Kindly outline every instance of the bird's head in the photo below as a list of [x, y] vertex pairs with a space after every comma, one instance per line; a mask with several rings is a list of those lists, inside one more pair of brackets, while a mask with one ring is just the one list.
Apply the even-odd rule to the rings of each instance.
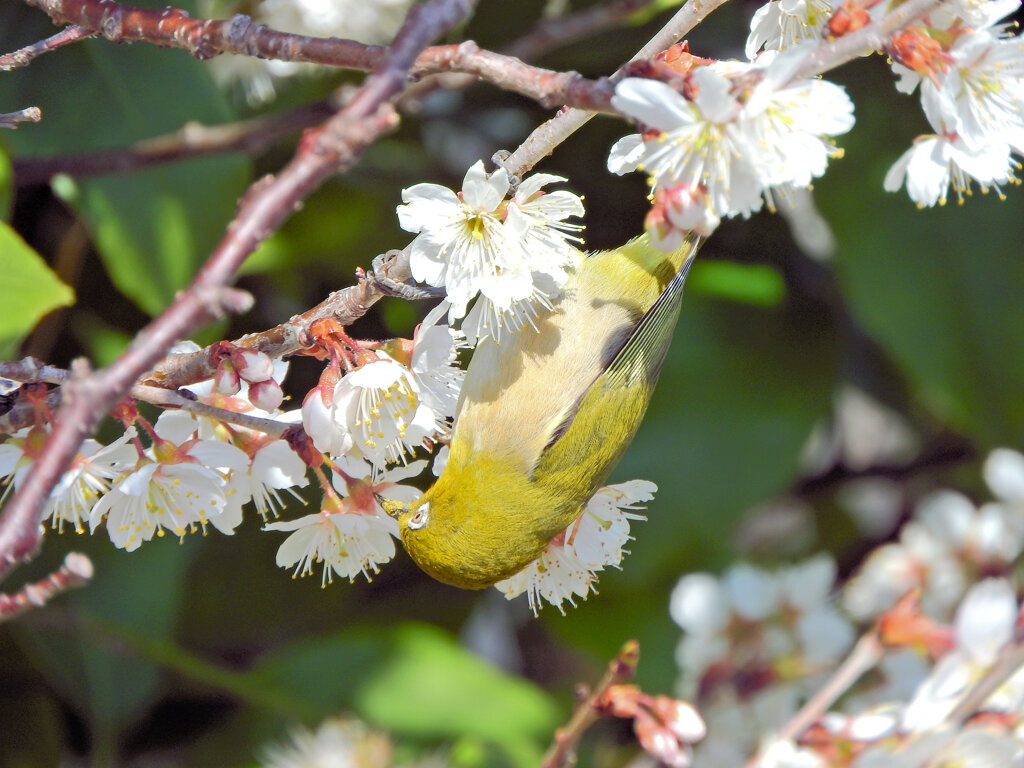
[[457, 492], [442, 478], [417, 501], [405, 503], [379, 496], [378, 501], [387, 514], [397, 520], [401, 539], [406, 550], [420, 568], [438, 581], [461, 588], [478, 589], [489, 586], [516, 573], [539, 556], [548, 541], [536, 535], [535, 526], [517, 525], [516, 511], [503, 504], [500, 508], [494, 503], [494, 495], [482, 497], [460, 486]]

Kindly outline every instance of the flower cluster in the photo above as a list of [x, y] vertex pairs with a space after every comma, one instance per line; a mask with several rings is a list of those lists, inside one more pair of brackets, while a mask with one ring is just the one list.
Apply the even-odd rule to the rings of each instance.
[[563, 532], [554, 538], [539, 558], [517, 574], [494, 585], [510, 600], [526, 592], [531, 610], [536, 614], [541, 606], [541, 598], [556, 606], [564, 615], [563, 600], [574, 606], [573, 595], [585, 599], [594, 587], [598, 572], [609, 566], [617, 567], [626, 552], [623, 548], [630, 539], [630, 520], [644, 520], [643, 516], [636, 513], [642, 503], [650, 500], [658, 488], [650, 481], [635, 480], [625, 483], [601, 488], [588, 502], [579, 518]]
[[[842, 588], [838, 604], [829, 599], [837, 571], [831, 558], [823, 555], [773, 574], [744, 564], [734, 567], [719, 579], [707, 574], [684, 575], [673, 594], [669, 612], [685, 632], [678, 652], [683, 694], [695, 701], [708, 725], [708, 737], [696, 748], [696, 764], [715, 767], [745, 764], [752, 753], [761, 768], [823, 768], [831, 764], [863, 768], [966, 764], [1012, 766], [1024, 758], [1024, 669], [1018, 668], [1021, 613], [1013, 566], [1024, 547], [1024, 454], [999, 448], [986, 458], [982, 474], [996, 499], [977, 506], [961, 493], [941, 489], [923, 497], [893, 543], [881, 544]], [[794, 736], [776, 737], [837, 667], [845, 694], [833, 712], [820, 711]], [[839, 662], [854, 642], [854, 621], [871, 621], [867, 636], [840, 666]]]
[[301, 411], [302, 424], [318, 450], [336, 459], [348, 456], [365, 459], [380, 471], [390, 464], [404, 462], [415, 449], [447, 436], [464, 373], [457, 365], [458, 349], [465, 344], [461, 333], [447, 326], [423, 324], [419, 327], [411, 343], [403, 344], [398, 341], [390, 345], [365, 356], [362, 364], [340, 377], [335, 362], [327, 368], [318, 385], [306, 396]]
[[[133, 427], [108, 447], [86, 440], [69, 470], [52, 491], [47, 508], [52, 527], [59, 531], [68, 524], [81, 533], [87, 520], [92, 532], [104, 525], [113, 544], [130, 552], [167, 531], [179, 537], [208, 525], [230, 535], [242, 520], [242, 507], [251, 501], [263, 513], [271, 504], [279, 504], [277, 490], [306, 485], [304, 464], [282, 441], [269, 439], [239, 440], [252, 454], [228, 440], [191, 437], [179, 442], [168, 436], [176, 430], [158, 422], [152, 433], [152, 444], [145, 448]], [[26, 448], [34, 442], [33, 426], [0, 446], [0, 475], [18, 484], [21, 470], [35, 460]]]
[[[549, 308], [581, 255], [574, 245], [582, 226], [565, 220], [584, 215], [580, 197], [567, 191], [542, 192], [544, 186], [565, 180], [550, 174], [535, 174], [523, 180], [513, 192], [508, 174], [503, 168], [488, 174], [479, 160], [468, 170], [459, 193], [432, 183], [418, 184], [403, 191], [403, 204], [397, 210], [401, 227], [417, 235], [408, 248], [411, 271], [415, 279], [446, 290], [446, 301], [442, 303], [452, 321], [462, 318], [461, 329], [474, 344], [488, 336], [499, 342], [504, 329], [517, 330], [534, 319], [540, 309]], [[472, 310], [467, 306], [476, 297]]]
[[[164, 411], [153, 427], [135, 413], [132, 419], [143, 426], [150, 440], [147, 446], [133, 425], [119, 438], [107, 446], [86, 439], [70, 467], [52, 491], [45, 510], [52, 528], [60, 532], [68, 525], [81, 534], [87, 522], [92, 532], [104, 526], [114, 545], [132, 552], [154, 537], [168, 532], [179, 537], [209, 525], [229, 536], [242, 521], [244, 505], [249, 504], [263, 516], [282, 507], [279, 491], [306, 486], [306, 466], [284, 440], [184, 411]], [[212, 381], [189, 388], [197, 401], [236, 413], [272, 416], [256, 408], [251, 401], [260, 399], [251, 392], [258, 382], [277, 388], [288, 367], [282, 363], [272, 365], [264, 356], [244, 356], [237, 358], [242, 379], [233, 396], [216, 393]], [[23, 430], [0, 445], [0, 480], [16, 488], [39, 453], [48, 432], [47, 419], [40, 413], [35, 426]], [[199, 348], [190, 343], [177, 346], [177, 352], [193, 351]]]
[[[754, 62], [708, 61], [689, 56], [681, 59], [684, 85], [682, 94], [665, 82], [629, 77], [618, 83], [611, 105], [644, 126], [646, 132], [625, 137], [613, 145], [608, 162], [609, 171], [620, 174], [635, 170], [647, 171], [656, 195], [663, 190], [672, 191], [677, 226], [705, 233], [722, 217], [753, 214], [777, 195], [809, 185], [825, 171], [829, 159], [841, 153], [827, 138], [847, 132], [854, 123], [852, 104], [842, 88], [826, 81], [796, 78], [796, 73], [808, 53], [808, 46], [793, 46], [786, 50], [765, 52]], [[692, 207], [708, 211], [705, 216], [685, 210]]]
[[885, 178], [885, 189], [895, 191], [905, 184], [911, 199], [921, 207], [945, 203], [951, 185], [961, 203], [976, 182], [984, 192], [1017, 181], [1015, 173], [1021, 166], [1012, 153], [1024, 153], [1024, 43], [999, 21], [1019, 8], [1020, 0], [992, 0], [988, 2], [960, 2], [941, 7], [924, 23], [903, 30], [888, 47], [894, 70], [899, 77], [898, 90], [910, 94], [919, 88], [922, 106], [934, 134], [920, 136], [892, 167]]
[[891, 607], [900, 596], [913, 589], [921, 590], [923, 604], [930, 614], [939, 618], [948, 618], [970, 584], [981, 575], [1009, 574], [1015, 561], [1024, 549], [1024, 456], [1011, 449], [994, 450], [985, 461], [984, 475], [996, 499], [978, 506], [963, 494], [950, 490], [940, 490], [925, 496], [915, 506], [912, 519], [901, 528], [898, 541], [885, 544], [872, 551], [844, 589], [844, 607], [854, 616], [861, 619], [873, 618]]
[[[897, 606], [880, 624], [880, 639], [886, 649], [877, 670], [881, 679], [868, 694], [850, 696], [844, 711], [825, 712], [798, 741], [769, 738], [758, 756], [757, 765], [767, 768], [824, 768], [835, 763], [836, 755], [845, 755], [843, 764], [853, 768], [908, 767], [926, 765], [973, 765], [1011, 768], [1024, 758], [1024, 744], [1020, 737], [1020, 726], [1024, 719], [1024, 670], [1010, 667], [1005, 673], [998, 668], [1012, 648], [1020, 611], [1014, 587], [1006, 579], [987, 579], [972, 586], [963, 597], [951, 626], [937, 624], [910, 607]], [[1000, 675], [990, 691], [984, 691], [980, 683], [992, 674]], [[977, 698], [961, 713], [970, 695]]]
[[697, 764], [715, 766], [740, 765], [756, 745], [757, 733], [775, 729], [796, 711], [797, 703], [847, 651], [855, 638], [853, 626], [834, 606], [829, 597], [836, 578], [836, 565], [824, 554], [775, 574], [743, 563], [732, 568], [720, 579], [703, 572], [682, 577], [671, 597], [670, 614], [685, 632], [676, 654], [682, 673], [682, 696], [697, 701], [709, 726], [708, 738], [697, 748]]

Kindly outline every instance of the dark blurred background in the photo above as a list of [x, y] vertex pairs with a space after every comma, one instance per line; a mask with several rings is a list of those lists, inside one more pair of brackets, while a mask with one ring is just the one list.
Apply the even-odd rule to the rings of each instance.
[[[868, 533], [844, 507], [842, 491], [852, 480], [879, 477], [897, 483], [896, 517], [922, 492], [943, 483], [979, 494], [978, 461], [993, 446], [1024, 447], [1024, 220], [1017, 186], [927, 211], [881, 188], [885, 171], [927, 126], [916, 99], [899, 95], [883, 57], [874, 56], [831, 73], [856, 103], [857, 126], [836, 141], [846, 152], [814, 187], [814, 198], [836, 237], [831, 257], [802, 253], [783, 217], [767, 213], [724, 223], [700, 253], [671, 353], [645, 424], [612, 479], [647, 478], [660, 486], [621, 570], [601, 574], [599, 593], [561, 615], [549, 606], [534, 620], [522, 600], [507, 604], [498, 592], [463, 592], [431, 582], [402, 553], [369, 584], [296, 580], [273, 563], [281, 535], [263, 533], [255, 515], [230, 538], [219, 535], [156, 539], [133, 554], [113, 549], [106, 536], [49, 535], [39, 558], [7, 579], [7, 592], [54, 569], [70, 549], [87, 552], [97, 575], [88, 587], [0, 628], [0, 766], [94, 764], [225, 766], [254, 764], [261, 745], [285, 735], [290, 724], [348, 712], [392, 733], [403, 760], [439, 747], [453, 765], [533, 765], [556, 725], [569, 717], [574, 682], [595, 679], [627, 637], [641, 640], [640, 684], [655, 693], [674, 690], [678, 633], [667, 613], [669, 593], [681, 573], [720, 569], [741, 555], [773, 564], [828, 548], [847, 574], [863, 553], [893, 529]], [[103, 365], [182, 287], [219, 239], [247, 183], [287, 163], [298, 137], [293, 135], [255, 156], [230, 153], [129, 173], [28, 184], [0, 168], [0, 188], [12, 190], [6, 219], [77, 293], [75, 306], [53, 312], [11, 356], [28, 353], [62, 366], [81, 354]], [[239, 284], [257, 297], [253, 311], [204, 330], [200, 344], [270, 327], [352, 282], [355, 268], [410, 240], [393, 215], [403, 187], [429, 180], [457, 189], [469, 164], [515, 145], [550, 112], [485, 84], [427, 96], [345, 176], [326, 183], [247, 264]], [[37, 104], [45, 119], [0, 135], [0, 149], [21, 169], [43, 156], [119, 147], [176, 130], [187, 122], [222, 123], [320, 101], [354, 74], [290, 78], [275, 101], [257, 108], [215, 86], [207, 66], [178, 51], [89, 40], [42, 57], [26, 69], [0, 73], [0, 113]], [[639, 233], [647, 207], [643, 176], [614, 177], [604, 168], [609, 146], [632, 128], [620, 121], [598, 117], [537, 168], [569, 177], [568, 187], [586, 197], [588, 247], [609, 248]], [[536, 63], [596, 76], [613, 72], [668, 18], [669, 11], [549, 52]], [[543, 11], [540, 0], [484, 0], [469, 27], [454, 37], [497, 49], [530, 29]], [[733, 2], [717, 11], [689, 37], [693, 52], [710, 57], [740, 57], [755, 3]], [[355, 338], [407, 337], [428, 306], [385, 300], [351, 331]], [[44, 14], [8, 0], [0, 5], [0, 52], [10, 51], [55, 32]], [[619, 765], [630, 747], [628, 733], [609, 723], [584, 745], [583, 764]], [[319, 363], [297, 360], [286, 385], [296, 407], [319, 373]], [[509, 675], [491, 673], [474, 651], [505, 667]], [[294, 503], [285, 516], [309, 513]]]

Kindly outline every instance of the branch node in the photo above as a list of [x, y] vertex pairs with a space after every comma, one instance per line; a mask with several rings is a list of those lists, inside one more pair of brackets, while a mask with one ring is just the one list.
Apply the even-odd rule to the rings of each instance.
[[107, 39], [117, 42], [123, 37], [123, 29], [124, 7], [113, 3], [109, 10], [105, 11], [100, 26], [100, 31]]
[[438, 298], [444, 296], [444, 290], [437, 288], [422, 288], [411, 283], [411, 276], [401, 281], [390, 276], [389, 272], [396, 267], [405, 272], [402, 268], [404, 264], [398, 260], [403, 258], [404, 252], [395, 248], [385, 253], [377, 256], [373, 261], [373, 274], [365, 274], [365, 278], [376, 291], [387, 296], [409, 300], [415, 300], [431, 298]]

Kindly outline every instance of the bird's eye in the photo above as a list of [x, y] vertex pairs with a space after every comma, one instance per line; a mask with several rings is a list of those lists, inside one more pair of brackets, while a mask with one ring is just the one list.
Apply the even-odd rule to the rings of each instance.
[[425, 526], [428, 521], [429, 509], [429, 504], [425, 502], [409, 520], [408, 525], [409, 529], [418, 530]]

